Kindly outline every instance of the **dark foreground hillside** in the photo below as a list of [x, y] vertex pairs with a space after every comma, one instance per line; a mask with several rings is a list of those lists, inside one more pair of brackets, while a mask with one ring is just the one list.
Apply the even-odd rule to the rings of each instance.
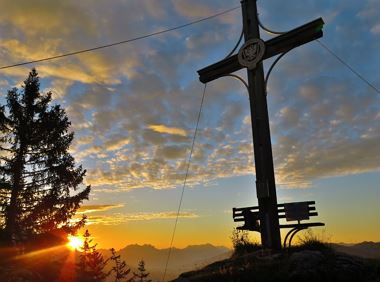
[[319, 246], [295, 247], [290, 250], [279, 253], [271, 253], [260, 250], [250, 253], [233, 257], [228, 259], [213, 263], [201, 269], [181, 274], [174, 282], [197, 282], [216, 281], [220, 282], [229, 281], [234, 282], [271, 281], [275, 282], [282, 281], [316, 282], [325, 281], [330, 282], [343, 281], [341, 282], [353, 281], [380, 282], [380, 260], [361, 258], [338, 252], [326, 245], [317, 245]]

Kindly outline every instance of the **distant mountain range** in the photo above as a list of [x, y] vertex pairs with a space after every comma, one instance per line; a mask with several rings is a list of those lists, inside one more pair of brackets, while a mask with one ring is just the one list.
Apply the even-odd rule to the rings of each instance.
[[[180, 274], [184, 272], [200, 268], [213, 262], [228, 258], [233, 253], [230, 249], [220, 246], [214, 246], [210, 244], [206, 244], [202, 245], [193, 245], [182, 249], [174, 248], [172, 249], [165, 280], [175, 279]], [[154, 281], [161, 281], [169, 251], [169, 249], [158, 249], [151, 245], [129, 245], [117, 252], [133, 271], [135, 271], [139, 260], [144, 259], [147, 271], [151, 273], [151, 279]], [[110, 250], [99, 250], [103, 255], [106, 258], [110, 257]]]
[[363, 243], [353, 244], [331, 244], [335, 250], [341, 252], [349, 254], [355, 256], [364, 257], [362, 258], [380, 259], [380, 242], [361, 242]]
[[[223, 246], [214, 246], [210, 244], [194, 245], [181, 249], [173, 248], [171, 252], [171, 257], [169, 262], [166, 276], [166, 280], [170, 280], [178, 277], [182, 273], [201, 268], [211, 263], [229, 258], [233, 251]], [[151, 275], [152, 281], [161, 281], [167, 258], [169, 249], [158, 249], [151, 245], [138, 245], [129, 245], [117, 252], [133, 271], [136, 271], [138, 261], [142, 259], [145, 261], [147, 270]], [[337, 251], [365, 258], [369, 258], [380, 259], [380, 242], [363, 242], [356, 244], [330, 244]], [[110, 250], [99, 250], [106, 258], [110, 257]]]

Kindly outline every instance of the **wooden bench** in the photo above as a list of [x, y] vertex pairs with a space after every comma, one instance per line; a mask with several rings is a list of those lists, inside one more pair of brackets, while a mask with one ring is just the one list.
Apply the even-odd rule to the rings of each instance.
[[[307, 201], [305, 202], [297, 202], [278, 204], [277, 206], [279, 219], [286, 219], [287, 222], [292, 221], [297, 221], [297, 223], [291, 224], [280, 224], [280, 228], [291, 229], [285, 237], [283, 244], [284, 248], [291, 246], [291, 242], [297, 232], [306, 229], [310, 227], [325, 226], [325, 224], [320, 222], [310, 222], [304, 223], [300, 221], [309, 220], [313, 216], [317, 216], [318, 214], [315, 207], [315, 201]], [[236, 228], [239, 230], [244, 230], [260, 232], [260, 213], [258, 205], [253, 207], [233, 208], [233, 216], [234, 222], [244, 222], [244, 225]]]

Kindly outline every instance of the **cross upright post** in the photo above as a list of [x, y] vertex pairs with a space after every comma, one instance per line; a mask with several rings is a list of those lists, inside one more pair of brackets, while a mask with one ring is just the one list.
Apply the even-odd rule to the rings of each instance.
[[[256, 177], [256, 189], [258, 201], [260, 218], [260, 225], [262, 245], [265, 247], [275, 249], [281, 249], [281, 240], [277, 207], [277, 201], [271, 141], [266, 93], [266, 88], [264, 78], [263, 62], [259, 62], [254, 69], [247, 69], [247, 76], [249, 88], [249, 96], [251, 115], [251, 121], [253, 136]], [[243, 27], [244, 38], [246, 42], [251, 39], [256, 39], [260, 40], [260, 35], [257, 14], [256, 0], [250, 0], [248, 1], [242, 1]]]
[[250, 104], [254, 151], [256, 179], [256, 192], [258, 200], [259, 208], [260, 227], [261, 239], [263, 247], [275, 250], [281, 250], [281, 239], [277, 205], [276, 189], [270, 131], [267, 101], [266, 96], [266, 85], [262, 61], [267, 58], [286, 52], [294, 48], [318, 38], [322, 36], [323, 19], [318, 19], [265, 42], [260, 38], [259, 25], [256, 0], [241, 0], [243, 23], [243, 30], [245, 42], [241, 48], [239, 53], [198, 71], [200, 81], [206, 83], [231, 73], [245, 67], [247, 68], [248, 89]]

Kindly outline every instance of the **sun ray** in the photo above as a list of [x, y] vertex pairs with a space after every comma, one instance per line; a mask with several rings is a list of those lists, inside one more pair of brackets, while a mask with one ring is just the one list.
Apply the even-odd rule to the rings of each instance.
[[36, 251], [29, 252], [13, 257], [13, 259], [20, 259], [29, 258], [37, 256], [44, 255], [47, 253], [51, 252], [55, 252], [59, 251], [64, 248], [64, 245], [59, 245], [55, 246], [47, 248], [35, 250]]

